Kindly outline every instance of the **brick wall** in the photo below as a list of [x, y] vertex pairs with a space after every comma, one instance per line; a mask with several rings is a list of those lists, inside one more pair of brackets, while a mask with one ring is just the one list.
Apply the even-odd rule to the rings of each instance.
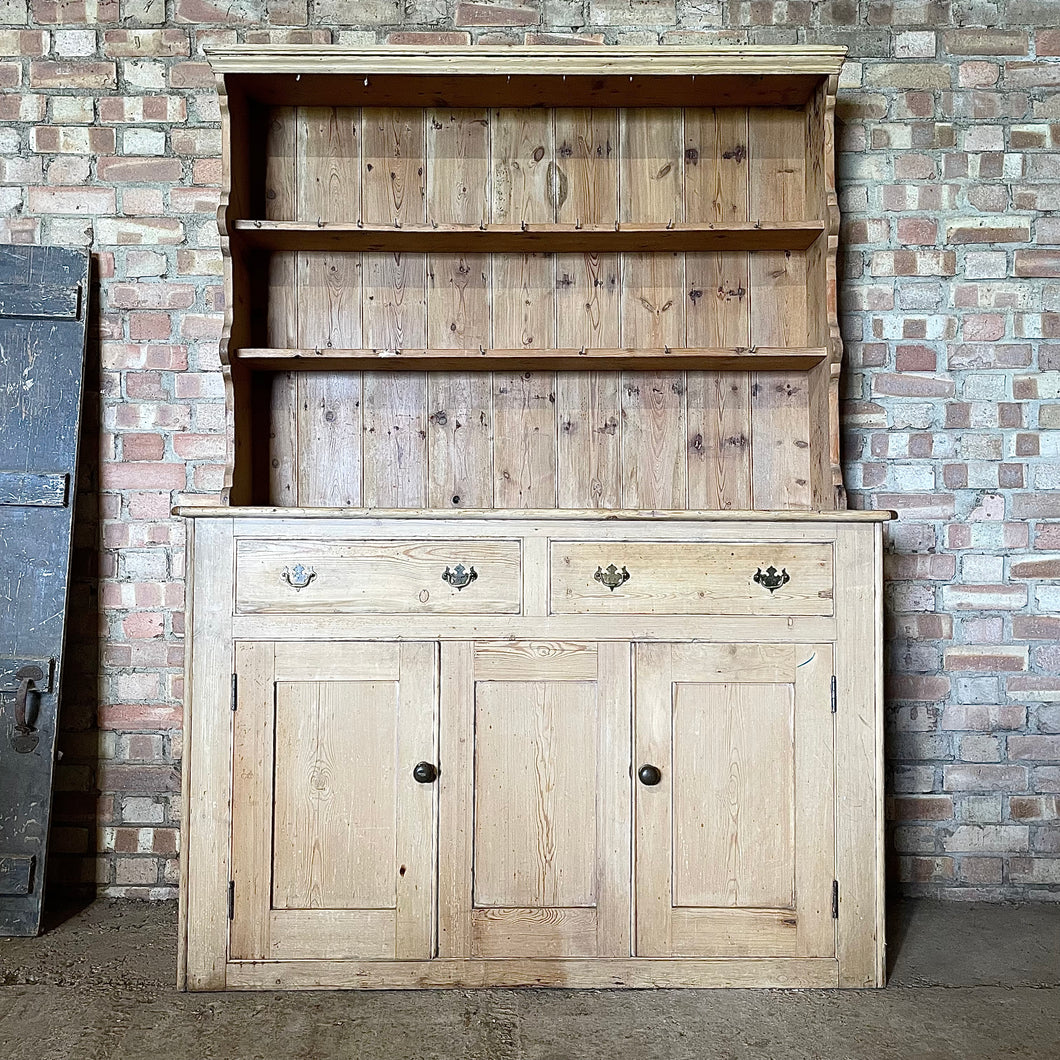
[[167, 515], [172, 503], [221, 488], [224, 420], [217, 351], [222, 296], [215, 212], [220, 171], [217, 103], [202, 48], [223, 43], [523, 42], [612, 44], [839, 43], [850, 47], [837, 113], [842, 208], [841, 297], [847, 353], [845, 467], [853, 505], [898, 508], [902, 519], [890, 529], [888, 727], [893, 872], [905, 890], [951, 898], [1060, 898], [1060, 441], [1060, 194], [1060, 30], [1060, 4], [1052, 0], [830, 0], [525, 0], [511, 3], [415, 0], [0, 0], [0, 241], [91, 244], [98, 274], [98, 310], [91, 348], [68, 691], [54, 843], [56, 878], [131, 896], [169, 896], [176, 885], [181, 745], [183, 527]]

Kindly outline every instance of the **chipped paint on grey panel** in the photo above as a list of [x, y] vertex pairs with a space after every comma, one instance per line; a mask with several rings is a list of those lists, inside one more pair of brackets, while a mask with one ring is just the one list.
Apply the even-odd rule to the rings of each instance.
[[0, 863], [5, 886], [0, 887], [0, 935], [33, 935], [38, 931], [50, 815], [56, 729], [65, 633], [75, 476], [82, 395], [89, 260], [85, 251], [48, 247], [0, 246], [0, 306], [18, 316], [0, 315], [0, 460], [7, 503], [0, 502], [0, 759]]
[[0, 505], [23, 506], [62, 507], [67, 503], [67, 488], [68, 476], [64, 474], [35, 475], [19, 472], [0, 471]]
[[0, 318], [35, 318], [77, 320], [79, 316], [80, 296], [80, 286], [61, 286], [46, 284], [14, 284], [0, 283]]

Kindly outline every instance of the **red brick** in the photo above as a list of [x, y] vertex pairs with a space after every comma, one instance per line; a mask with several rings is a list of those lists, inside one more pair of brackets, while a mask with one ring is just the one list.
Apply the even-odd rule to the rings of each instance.
[[1054, 250], [1017, 250], [1014, 255], [1015, 275], [1019, 277], [1032, 278], [1036, 277], [1049, 278], [1060, 278], [1060, 249]]
[[107, 157], [98, 159], [97, 168], [100, 180], [116, 183], [132, 182], [164, 184], [179, 180], [182, 176], [183, 168], [181, 160], [172, 158], [138, 157]]
[[30, 210], [36, 213], [51, 214], [88, 214], [92, 215], [113, 214], [116, 208], [116, 197], [113, 189], [86, 187], [71, 188], [55, 187], [30, 188], [28, 194]]
[[33, 88], [78, 89], [112, 89], [116, 87], [117, 81], [116, 68], [113, 62], [98, 62], [70, 60], [61, 62], [49, 61], [33, 61], [30, 67], [30, 84]]
[[874, 394], [904, 397], [922, 397], [941, 398], [954, 396], [955, 386], [952, 380], [935, 376], [908, 374], [894, 374], [880, 373], [873, 376], [872, 385]]
[[1060, 618], [1042, 615], [1012, 615], [1012, 636], [1018, 639], [1060, 641]]
[[469, 32], [451, 31], [397, 31], [387, 34], [387, 44], [404, 45], [427, 45], [450, 46], [471, 45], [471, 36]]
[[1021, 735], [1015, 734], [1008, 737], [1008, 749], [1010, 760], [1060, 761], [1060, 736]]
[[954, 815], [953, 798], [948, 795], [921, 795], [896, 795], [891, 798], [889, 818], [893, 820], [942, 821], [952, 820]]
[[31, 7], [34, 21], [42, 24], [57, 25], [97, 25], [104, 22], [116, 22], [119, 17], [119, 0], [31, 0]]
[[195, 289], [192, 285], [160, 283], [143, 283], [134, 285], [114, 284], [107, 290], [110, 305], [115, 308], [156, 308], [177, 309], [186, 308], [193, 304], [195, 296]]
[[1047, 558], [1043, 557], [1040, 559], [1013, 561], [1010, 570], [1011, 577], [1019, 579], [1034, 579], [1053, 580], [1060, 579], [1060, 557], [1053, 557]]
[[1060, 818], [1060, 796], [1052, 795], [1043, 796], [1014, 796], [1009, 798], [1009, 810], [1011, 818], [1015, 820], [1046, 820], [1053, 821]]
[[190, 52], [190, 42], [186, 31], [175, 29], [115, 29], [105, 31], [103, 35], [103, 54], [113, 57], [136, 57], [140, 56], [163, 57], [188, 56]]
[[987, 673], [1013, 671], [1022, 672], [1028, 669], [1028, 648], [962, 645], [947, 648], [944, 654], [944, 667], [951, 672], [980, 672]]
[[105, 760], [100, 763], [98, 782], [99, 789], [104, 792], [122, 792], [151, 794], [165, 792], [175, 792], [180, 790], [180, 775], [178, 770], [171, 766], [159, 765], [120, 765]]
[[164, 440], [161, 434], [153, 433], [128, 433], [122, 435], [122, 460], [129, 461], [162, 460], [164, 453]]
[[37, 30], [21, 30], [13, 28], [1, 28], [0, 33], [0, 55], [15, 57], [41, 57], [47, 54], [49, 39], [48, 33]]
[[108, 463], [104, 462], [100, 469], [100, 483], [102, 488], [107, 490], [136, 489], [183, 489], [186, 484], [185, 464], [181, 463], [146, 462]]
[[186, 459], [205, 460], [220, 460], [225, 458], [227, 454], [227, 437], [219, 434], [201, 434], [181, 433], [173, 436], [174, 448], [176, 454]]
[[126, 617], [122, 623], [122, 630], [125, 636], [131, 639], [143, 639], [160, 637], [164, 635], [164, 619], [162, 614], [154, 612], [134, 612]]
[[216, 23], [231, 24], [260, 22], [263, 14], [261, 0], [176, 0], [174, 13], [176, 22], [203, 24]]
[[533, 26], [539, 23], [540, 15], [536, 4], [510, 4], [466, 2], [458, 2], [455, 9], [454, 24], [458, 26], [476, 27], [481, 26]]
[[977, 764], [956, 764], [944, 766], [944, 787], [946, 791], [1017, 791], [1026, 790], [1027, 782], [1026, 768], [1018, 765]]

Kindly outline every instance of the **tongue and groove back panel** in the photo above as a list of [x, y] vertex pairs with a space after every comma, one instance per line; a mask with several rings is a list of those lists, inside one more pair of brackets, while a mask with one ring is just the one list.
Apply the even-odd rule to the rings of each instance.
[[[834, 507], [834, 403], [827, 303], [828, 194], [821, 137], [823, 89], [804, 107], [534, 109], [272, 106], [263, 113], [264, 185], [251, 195], [268, 221], [393, 227], [394, 232], [462, 226], [481, 241], [469, 251], [359, 249], [337, 238], [332, 249], [296, 249], [298, 242], [246, 243], [248, 274], [255, 275], [247, 355], [301, 351], [298, 370], [255, 371], [256, 472], [248, 495], [233, 500], [291, 506], [486, 508], [818, 509]], [[569, 250], [571, 231], [742, 223], [817, 222], [800, 249], [688, 249], [647, 234], [638, 249]], [[492, 370], [394, 371], [392, 358], [447, 350], [474, 366], [495, 351], [610, 351], [608, 370], [557, 370], [498, 365]], [[624, 351], [732, 350], [735, 358], [752, 356], [771, 347], [778, 356], [749, 366], [784, 370], [658, 370], [614, 365]], [[522, 224], [564, 226], [558, 249], [527, 254], [487, 235], [498, 224], [518, 234]], [[383, 370], [328, 369], [340, 352], [388, 351]], [[771, 246], [751, 228], [733, 247]]]

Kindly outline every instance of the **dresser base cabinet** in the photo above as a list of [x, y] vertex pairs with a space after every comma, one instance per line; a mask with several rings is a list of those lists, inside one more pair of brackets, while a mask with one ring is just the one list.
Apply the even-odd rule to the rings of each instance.
[[[181, 931], [181, 985], [197, 990], [299, 988], [722, 986], [823, 987], [881, 985], [883, 977], [880, 781], [881, 735], [879, 583], [880, 521], [861, 512], [794, 518], [645, 518], [307, 516], [200, 512], [192, 527], [188, 740]], [[378, 576], [382, 555], [394, 594]]]

